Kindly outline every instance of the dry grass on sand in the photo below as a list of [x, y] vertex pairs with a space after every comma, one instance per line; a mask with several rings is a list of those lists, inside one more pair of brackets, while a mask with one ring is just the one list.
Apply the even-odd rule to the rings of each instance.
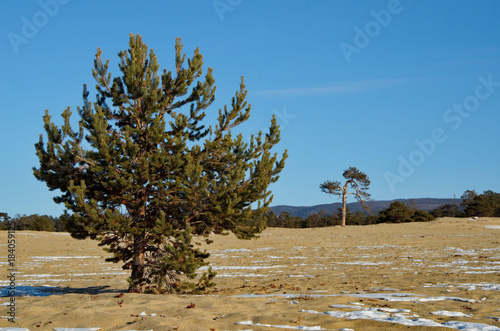
[[[427, 223], [387, 224], [308, 229], [268, 229], [256, 240], [242, 241], [230, 236], [215, 236], [213, 244], [209, 246], [211, 266], [217, 271], [217, 287], [211, 295], [198, 296], [178, 295], [143, 295], [126, 293], [128, 272], [124, 272], [119, 266], [104, 262], [105, 253], [94, 240], [76, 241], [66, 234], [39, 232], [16, 232], [16, 289], [38, 294], [53, 294], [46, 296], [24, 296], [16, 298], [16, 325], [0, 318], [0, 327], [23, 327], [32, 330], [52, 330], [59, 327], [84, 328], [99, 327], [103, 330], [270, 330], [270, 325], [309, 330], [350, 328], [355, 330], [394, 329], [436, 330], [441, 328], [430, 324], [459, 327], [459, 322], [476, 323], [479, 331], [486, 325], [500, 327], [500, 218], [484, 218], [479, 220], [444, 218]], [[2, 266], [7, 266], [6, 231], [1, 231], [0, 252]], [[1, 287], [7, 285], [6, 267], [2, 267]], [[7, 306], [2, 305], [0, 316], [7, 316]], [[0, 297], [0, 304], [8, 303], [9, 297]], [[43, 286], [43, 291], [33, 292]]]

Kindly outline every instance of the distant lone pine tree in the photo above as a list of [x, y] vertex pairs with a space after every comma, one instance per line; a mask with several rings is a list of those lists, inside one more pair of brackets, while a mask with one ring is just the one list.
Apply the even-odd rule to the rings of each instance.
[[[353, 194], [365, 209], [369, 208], [364, 204], [370, 198], [370, 194], [366, 191], [369, 189], [370, 181], [367, 175], [360, 171], [355, 167], [350, 167], [344, 171], [343, 176], [346, 180], [343, 186], [340, 181], [326, 181], [320, 185], [320, 190], [325, 193], [329, 194], [338, 195], [342, 200], [343, 205], [342, 210], [342, 224], [343, 228], [346, 224], [346, 219], [347, 209], [346, 202], [348, 194]], [[355, 192], [348, 192], [349, 185]]]
[[45, 145], [42, 136], [35, 146], [41, 166], [33, 169], [36, 178], [46, 183], [50, 190], [60, 190], [62, 194], [54, 198], [56, 203], [63, 203], [73, 214], [65, 224], [72, 236], [79, 239], [92, 238], [114, 255], [108, 261], [123, 262], [123, 268], [131, 270], [129, 281], [129, 292], [144, 293], [173, 293], [202, 291], [213, 285], [211, 281], [215, 275], [210, 269], [197, 279], [196, 271], [199, 267], [208, 264], [205, 260], [210, 254], [197, 248], [192, 244], [193, 235], [208, 241], [209, 233], [222, 234], [231, 232], [241, 239], [251, 238], [266, 227], [265, 213], [272, 199], [269, 184], [277, 181], [287, 155], [286, 150], [280, 159], [269, 151], [280, 141], [280, 129], [274, 116], [267, 134], [260, 132], [245, 142], [241, 134], [234, 137], [230, 131], [250, 118], [250, 107], [245, 100], [247, 92], [243, 80], [230, 105], [219, 110], [217, 124], [206, 127], [201, 124], [206, 115], [205, 111], [214, 101], [215, 86], [211, 67], [202, 78], [203, 57], [196, 48], [193, 58], [185, 60], [180, 39], [175, 42], [175, 70], [158, 73], [159, 67], [155, 53], [146, 46], [139, 35], [130, 35], [129, 49], [119, 53], [121, 76], [113, 77], [108, 71], [109, 60], [103, 63], [99, 47], [95, 58], [93, 73], [96, 83], [97, 97], [94, 103], [88, 101], [89, 92], [84, 84], [83, 106], [77, 108], [80, 117], [78, 130], [72, 128], [69, 107], [62, 113], [63, 123], [61, 127], [55, 126], [46, 110], [44, 125], [48, 141]]

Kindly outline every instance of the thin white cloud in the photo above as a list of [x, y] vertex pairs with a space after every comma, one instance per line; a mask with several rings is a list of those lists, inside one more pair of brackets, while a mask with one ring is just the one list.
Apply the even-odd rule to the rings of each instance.
[[307, 96], [332, 95], [350, 93], [369, 90], [390, 88], [403, 81], [396, 79], [387, 79], [385, 80], [371, 80], [348, 82], [339, 82], [322, 86], [312, 87], [287, 88], [281, 89], [268, 89], [254, 92], [256, 95], [272, 97], [300, 97]]
[[437, 58], [446, 58], [454, 60], [454, 61], [467, 59], [470, 60], [480, 60], [492, 58], [497, 60], [500, 53], [500, 47], [490, 47], [474, 48], [468, 47], [466, 48], [451, 50], [444, 52], [433, 53], [429, 52], [428, 54], [433, 55]]

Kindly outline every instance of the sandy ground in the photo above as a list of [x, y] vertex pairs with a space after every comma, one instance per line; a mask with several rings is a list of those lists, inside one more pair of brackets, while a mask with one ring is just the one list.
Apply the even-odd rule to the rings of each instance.
[[[212, 294], [202, 296], [125, 294], [127, 286], [125, 281], [129, 274], [116, 265], [103, 261], [107, 254], [93, 240], [77, 241], [66, 234], [41, 232], [16, 232], [16, 289], [33, 291], [42, 286], [50, 296], [24, 296], [16, 298], [16, 324], [7, 321], [8, 297], [0, 297], [0, 327], [23, 327], [32, 330], [52, 330], [58, 327], [84, 328], [99, 327], [103, 330], [266, 330], [279, 330], [278, 326], [299, 329], [408, 330], [439, 330], [439, 326], [415, 326], [420, 321], [429, 320], [437, 325], [452, 321], [465, 322], [500, 327], [500, 218], [485, 218], [477, 220], [444, 218], [428, 223], [388, 224], [308, 229], [266, 229], [260, 238], [247, 241], [238, 240], [232, 236], [215, 236], [213, 244], [208, 246], [211, 265], [217, 272], [217, 286]], [[8, 286], [6, 230], [0, 233], [2, 273], [0, 286]], [[444, 316], [454, 313], [462, 316]]]

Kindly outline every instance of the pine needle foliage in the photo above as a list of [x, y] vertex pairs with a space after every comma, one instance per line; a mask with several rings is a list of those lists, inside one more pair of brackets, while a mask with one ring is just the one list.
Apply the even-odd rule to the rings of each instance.
[[207, 264], [208, 253], [197, 248], [191, 239], [200, 238], [209, 242], [208, 235], [233, 233], [242, 240], [252, 238], [266, 227], [265, 214], [272, 199], [268, 186], [277, 181], [287, 156], [286, 150], [280, 158], [270, 150], [280, 141], [280, 129], [274, 116], [267, 133], [260, 132], [245, 142], [241, 134], [233, 136], [233, 129], [249, 119], [251, 106], [245, 101], [247, 93], [243, 79], [229, 106], [219, 109], [217, 121], [208, 126], [202, 123], [215, 97], [215, 84], [210, 67], [203, 76], [203, 58], [198, 49], [186, 60], [180, 39], [175, 40], [175, 70], [160, 72], [155, 53], [142, 40], [141, 36], [130, 34], [129, 49], [119, 53], [121, 75], [114, 77], [108, 70], [110, 60], [102, 61], [102, 51], [98, 48], [92, 73], [96, 81], [96, 102], [89, 102], [87, 86], [83, 90], [83, 106], [77, 108], [80, 119], [76, 131], [71, 124], [71, 111], [69, 107], [62, 112], [63, 124], [59, 127], [53, 123], [47, 109], [43, 118], [47, 143], [42, 134], [35, 147], [41, 166], [33, 168], [35, 177], [46, 183], [50, 190], [58, 190], [62, 193], [53, 199], [73, 213], [66, 221], [66, 227], [73, 237], [78, 239], [93, 238], [114, 255], [107, 260], [123, 264], [123, 268], [131, 271], [128, 291], [139, 293], [164, 293], [201, 292], [212, 286], [215, 274], [210, 269], [198, 278], [195, 270]]

